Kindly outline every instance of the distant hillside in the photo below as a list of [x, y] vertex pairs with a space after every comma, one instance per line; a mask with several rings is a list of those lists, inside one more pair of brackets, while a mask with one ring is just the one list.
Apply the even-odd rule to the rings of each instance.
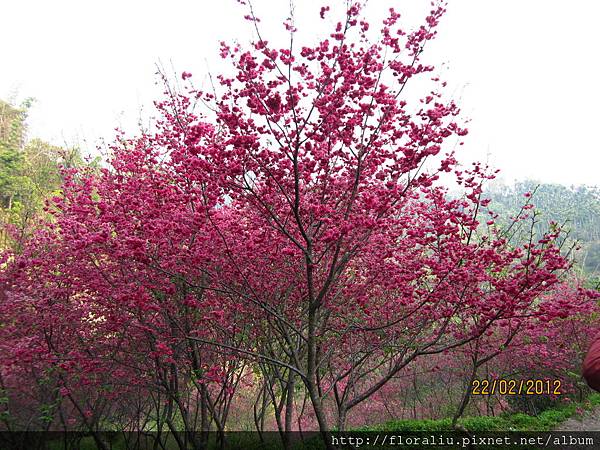
[[490, 208], [498, 213], [501, 218], [507, 218], [517, 213], [526, 200], [524, 196], [528, 192], [533, 194], [531, 202], [535, 205], [535, 209], [541, 213], [540, 220], [536, 227], [536, 233], [542, 233], [547, 230], [549, 221], [555, 221], [560, 224], [565, 224], [565, 228], [570, 231], [569, 238], [581, 242], [582, 249], [577, 255], [578, 264], [588, 273], [600, 273], [600, 188], [585, 186], [573, 186], [569, 187], [557, 184], [541, 184], [534, 181], [523, 181], [512, 185], [494, 184], [489, 187], [486, 193], [492, 200]]

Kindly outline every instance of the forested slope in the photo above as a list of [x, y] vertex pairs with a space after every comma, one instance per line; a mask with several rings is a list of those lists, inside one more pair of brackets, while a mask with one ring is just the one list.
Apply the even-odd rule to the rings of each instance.
[[581, 249], [575, 254], [578, 265], [588, 274], [597, 273], [600, 269], [600, 191], [597, 187], [585, 186], [566, 186], [558, 184], [542, 183], [531, 180], [527, 180], [508, 185], [497, 183], [489, 187], [486, 193], [492, 200], [490, 208], [498, 213], [499, 217], [505, 219], [517, 213], [523, 204], [527, 195], [531, 194], [530, 201], [539, 215], [535, 226], [537, 234], [540, 235], [547, 231], [550, 222], [555, 221], [569, 231], [569, 239], [579, 241]]

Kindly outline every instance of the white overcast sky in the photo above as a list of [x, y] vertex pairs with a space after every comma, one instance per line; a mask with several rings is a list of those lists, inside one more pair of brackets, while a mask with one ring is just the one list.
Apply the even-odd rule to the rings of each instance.
[[[598, 137], [600, 114], [600, 25], [600, 0], [449, 0], [448, 11], [439, 28], [437, 40], [426, 50], [427, 62], [445, 63], [442, 74], [468, 118], [470, 133], [461, 154], [461, 160], [487, 160], [501, 171], [505, 181], [526, 178], [568, 184], [600, 184], [600, 147]], [[153, 100], [159, 97], [155, 74], [157, 61], [178, 71], [191, 71], [199, 84], [208, 70], [219, 73], [218, 41], [227, 40], [249, 41], [253, 34], [235, 0], [177, 0], [161, 1], [103, 0], [0, 0], [0, 43], [0, 98], [37, 98], [29, 119], [30, 135], [58, 144], [79, 144], [92, 151], [101, 138], [111, 141], [116, 125], [135, 133], [137, 119], [151, 114]], [[265, 37], [276, 43], [287, 8], [287, 0], [254, 0], [254, 5], [263, 22]], [[372, 18], [379, 17], [390, 5], [406, 15], [406, 22], [417, 25], [430, 0], [371, 0], [369, 10]], [[315, 0], [297, 0], [297, 25], [301, 32], [317, 33], [319, 2]]]

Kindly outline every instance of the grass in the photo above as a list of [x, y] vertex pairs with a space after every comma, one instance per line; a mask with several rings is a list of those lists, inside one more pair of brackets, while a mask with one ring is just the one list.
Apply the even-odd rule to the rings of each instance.
[[[533, 416], [522, 413], [507, 414], [493, 417], [487, 416], [466, 417], [459, 419], [458, 423], [464, 430], [475, 432], [498, 431], [548, 431], [553, 429], [561, 423], [571, 417], [576, 416], [579, 408], [587, 411], [600, 404], [600, 394], [591, 394], [583, 403], [571, 403], [559, 405], [542, 412], [538, 416]], [[403, 432], [416, 431], [451, 431], [452, 418], [445, 418], [436, 420], [425, 419], [419, 420], [395, 420], [376, 425], [361, 427], [354, 431], [361, 431]]]

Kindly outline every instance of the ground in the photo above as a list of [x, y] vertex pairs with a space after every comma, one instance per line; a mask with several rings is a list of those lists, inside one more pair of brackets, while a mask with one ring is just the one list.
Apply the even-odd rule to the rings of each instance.
[[597, 407], [580, 416], [574, 416], [561, 423], [561, 425], [555, 429], [558, 431], [600, 431], [600, 407]]

